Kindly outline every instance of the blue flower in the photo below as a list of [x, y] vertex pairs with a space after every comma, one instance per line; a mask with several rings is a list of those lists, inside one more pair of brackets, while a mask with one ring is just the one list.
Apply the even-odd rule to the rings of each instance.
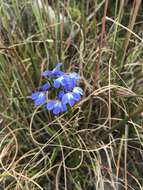
[[51, 72], [50, 70], [45, 70], [42, 74], [42, 76], [46, 77], [49, 76], [50, 76]]
[[59, 89], [62, 85], [66, 91], [70, 91], [76, 86], [77, 82], [77, 79], [78, 81], [80, 77], [79, 76], [77, 73], [72, 73], [68, 74], [64, 74], [56, 79], [54, 81], [54, 87], [57, 89]]
[[49, 83], [45, 83], [42, 87], [43, 92], [44, 91], [46, 91], [50, 88], [50, 84]]
[[34, 102], [36, 106], [39, 106], [45, 103], [46, 101], [46, 97], [44, 93], [42, 92], [36, 91], [38, 92], [33, 93], [31, 97]]
[[76, 81], [74, 79], [70, 78], [70, 76], [66, 74], [64, 75], [63, 75], [54, 80], [54, 88], [58, 89], [62, 86], [63, 86], [65, 90], [69, 91], [73, 89], [72, 88], [76, 85]]
[[81, 96], [83, 95], [83, 92], [82, 88], [78, 87], [74, 87], [73, 92], [75, 94], [77, 94]]
[[59, 69], [62, 64], [63, 63], [58, 63], [56, 67], [52, 70], [47, 70], [42, 73], [42, 76], [48, 77], [46, 76], [51, 77], [59, 76], [63, 75], [64, 72], [60, 71]]
[[63, 84], [64, 89], [67, 91], [71, 91], [77, 84], [77, 82], [80, 78], [78, 74], [74, 72], [75, 73], [70, 73], [65, 76], [62, 82]]
[[62, 102], [58, 100], [50, 100], [47, 104], [47, 108], [49, 111], [53, 110], [53, 114], [58, 115], [60, 113], [67, 111], [67, 108], [65, 104], [62, 104]]
[[76, 81], [80, 79], [80, 76], [75, 72], [71, 73], [69, 75], [70, 78], [77, 80]]
[[[61, 63], [60, 63], [52, 70], [47, 70], [42, 73], [42, 76], [45, 76], [47, 80], [40, 88], [40, 91], [33, 93], [31, 97], [37, 107], [38, 106], [43, 104], [47, 104], [46, 105], [47, 110], [52, 111], [54, 115], [58, 115], [60, 113], [67, 111], [67, 105], [73, 106], [74, 104], [80, 100], [82, 95], [83, 95], [83, 90], [79, 87], [77, 87], [78, 79], [79, 81], [80, 77], [77, 73], [73, 72], [74, 73], [65, 73], [61, 71], [60, 70]], [[53, 98], [52, 99], [52, 100], [49, 99]]]
[[62, 98], [62, 103], [65, 104], [69, 103], [71, 107], [72, 106], [75, 104], [76, 100], [76, 98], [74, 97], [72, 92], [69, 92], [65, 94]]
[[63, 83], [64, 77], [66, 76], [63, 75], [54, 80], [54, 88], [59, 89], [60, 87]]
[[62, 100], [63, 95], [64, 97], [65, 92], [64, 91], [60, 91], [57, 96], [58, 99], [61, 100]]
[[69, 103], [71, 105], [69, 106], [73, 106], [76, 102], [80, 100], [82, 95], [83, 95], [83, 90], [79, 87], [74, 87], [73, 91], [71, 92], [69, 92], [63, 95], [62, 99], [62, 103], [65, 104]]

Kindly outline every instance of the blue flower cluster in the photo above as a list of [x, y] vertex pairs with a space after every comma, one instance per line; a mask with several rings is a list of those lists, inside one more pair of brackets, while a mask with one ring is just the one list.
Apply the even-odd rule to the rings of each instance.
[[74, 72], [72, 73], [65, 73], [60, 70], [61, 63], [60, 63], [52, 70], [47, 70], [42, 73], [42, 76], [46, 78], [47, 80], [45, 84], [40, 88], [40, 91], [37, 91], [33, 93], [31, 97], [37, 107], [43, 104], [46, 104], [46, 109], [52, 111], [54, 115], [56, 115], [63, 112], [66, 112], [68, 108], [67, 109], [67, 105], [73, 106], [74, 104], [80, 100], [82, 95], [83, 95], [83, 91], [82, 88], [78, 87], [77, 84], [80, 78], [78, 74]]

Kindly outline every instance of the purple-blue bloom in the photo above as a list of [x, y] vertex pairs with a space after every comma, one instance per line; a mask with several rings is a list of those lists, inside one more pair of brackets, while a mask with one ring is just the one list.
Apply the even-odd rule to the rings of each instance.
[[62, 99], [62, 103], [65, 104], [69, 103], [71, 105], [69, 106], [73, 106], [76, 102], [80, 100], [82, 95], [83, 95], [83, 90], [79, 87], [74, 87], [73, 91], [71, 92], [69, 92], [63, 95]]
[[69, 92], [65, 94], [62, 98], [62, 103], [66, 105], [68, 103], [71, 105], [69, 106], [73, 106], [74, 105], [76, 101], [72, 93], [73, 92]]
[[42, 76], [49, 77], [61, 76], [64, 72], [60, 71], [59, 69], [62, 64], [63, 63], [58, 63], [56, 67], [52, 70], [47, 70], [42, 73]]
[[64, 74], [56, 79], [54, 81], [54, 87], [57, 89], [59, 89], [61, 86], [64, 87], [65, 90], [67, 91], [71, 91], [77, 84], [77, 82], [80, 78], [78, 74], [76, 73], [71, 73], [69, 74]]
[[58, 99], [61, 100], [62, 100], [63, 95], [64, 97], [65, 92], [64, 91], [60, 91], [57, 96]]
[[60, 87], [63, 83], [64, 77], [66, 76], [63, 75], [54, 80], [54, 88], [59, 89]]
[[39, 106], [45, 103], [46, 101], [46, 97], [44, 93], [42, 92], [36, 91], [38, 92], [33, 93], [31, 96], [31, 97], [34, 102], [36, 106]]
[[53, 114], [57, 115], [57, 114], [67, 111], [67, 108], [65, 104], [62, 104], [62, 102], [58, 100], [50, 100], [47, 104], [47, 108], [50, 112], [52, 109], [53, 113]]
[[81, 96], [83, 95], [83, 91], [82, 88], [78, 87], [74, 87], [73, 92], [73, 93], [78, 94]]
[[71, 79], [78, 80], [80, 79], [80, 77], [77, 73], [73, 72], [74, 73], [70, 73], [69, 76]]
[[68, 76], [65, 76], [62, 83], [63, 83], [63, 86], [66, 91], [70, 91], [76, 86], [76, 82], [77, 82], [75, 78], [71, 78], [71, 77], [67, 75]]
[[56, 115], [60, 114], [60, 113], [68, 111], [67, 110], [67, 105], [73, 106], [76, 102], [80, 101], [82, 94], [83, 96], [83, 92], [82, 88], [78, 87], [77, 84], [80, 78], [80, 76], [76, 73], [75, 72], [69, 73], [65, 73], [62, 71], [60, 71], [60, 66], [63, 64], [59, 63], [53, 70], [47, 70], [42, 73], [42, 77], [43, 76], [47, 77], [47, 82], [44, 83], [40, 89], [41, 90], [34, 93], [33, 93], [31, 97], [34, 102], [36, 106], [39, 106], [46, 103], [46, 106], [47, 110], [52, 111], [53, 114]]
[[50, 88], [50, 84], [48, 82], [46, 83], [42, 86], [42, 90], [45, 91], [46, 91]]

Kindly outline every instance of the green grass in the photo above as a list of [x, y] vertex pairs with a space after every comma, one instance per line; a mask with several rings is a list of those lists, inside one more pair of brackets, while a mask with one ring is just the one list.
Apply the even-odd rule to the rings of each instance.
[[[120, 3], [123, 1], [103, 1], [99, 0], [81, 1], [74, 0], [66, 1], [51, 1], [50, 6], [47, 1], [43, 1], [42, 7], [38, 6], [34, 0], [12, 0], [8, 4], [6, 0], [1, 0], [0, 3], [0, 187], [6, 190], [86, 190], [130, 189], [142, 190], [143, 186], [143, 177], [142, 166], [143, 156], [142, 152], [143, 140], [143, 89], [142, 85], [143, 81], [143, 70], [142, 66], [143, 60], [143, 49], [142, 45], [143, 39], [143, 9], [142, 2], [138, 1], [134, 4], [129, 1], [127, 5]], [[36, 108], [31, 99], [31, 93], [36, 90], [41, 82], [41, 74], [44, 69], [48, 68], [52, 68], [59, 62], [63, 63], [62, 69], [65, 71], [77, 71], [82, 77], [81, 84], [85, 93], [83, 99], [68, 113], [63, 114], [58, 117], [51, 115], [44, 107]], [[106, 12], [106, 5], [108, 8]]]

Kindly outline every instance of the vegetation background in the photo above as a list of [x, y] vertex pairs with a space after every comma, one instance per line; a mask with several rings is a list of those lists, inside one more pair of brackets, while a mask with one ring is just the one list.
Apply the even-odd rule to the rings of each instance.
[[[9, 190], [113, 190], [142, 190], [143, 188], [143, 0], [44, 0], [0, 0], [0, 189]], [[31, 98], [31, 93], [38, 87], [41, 82], [41, 72], [45, 69], [54, 67], [59, 62], [63, 62], [63, 71], [76, 71], [81, 75], [82, 79], [81, 84], [85, 93], [83, 99], [68, 113], [55, 117], [48, 112], [43, 107], [35, 108]]]

